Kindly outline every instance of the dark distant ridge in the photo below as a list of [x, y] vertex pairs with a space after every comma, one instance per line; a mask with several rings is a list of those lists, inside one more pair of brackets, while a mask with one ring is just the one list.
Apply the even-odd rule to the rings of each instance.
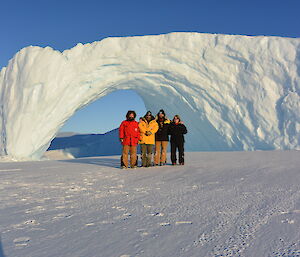
[[62, 150], [71, 154], [76, 158], [82, 157], [101, 156], [117, 155], [121, 154], [121, 145], [119, 141], [118, 134], [118, 129], [114, 129], [104, 134], [76, 134], [72, 132], [61, 133], [52, 141], [50, 146], [47, 150]]

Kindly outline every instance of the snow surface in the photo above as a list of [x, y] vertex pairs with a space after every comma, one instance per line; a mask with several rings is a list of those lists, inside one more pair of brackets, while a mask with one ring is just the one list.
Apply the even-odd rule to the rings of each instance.
[[258, 151], [252, 152], [186, 153], [186, 166], [129, 169], [125, 170], [118, 169], [119, 157], [106, 157], [86, 158], [62, 161], [0, 163], [0, 235], [3, 251], [0, 244], [0, 253], [6, 257], [51, 257], [55, 256], [74, 257], [93, 257], [97, 256], [114, 257], [124, 256], [167, 257], [181, 256], [185, 257], [226, 256], [264, 257], [269, 256], [300, 256], [300, 151]]
[[191, 33], [172, 33], [167, 35], [115, 38], [109, 38], [89, 44], [79, 44], [73, 48], [62, 53], [49, 47], [44, 48], [33, 46], [26, 47], [17, 53], [0, 73], [0, 154], [19, 160], [40, 158], [49, 146], [51, 141], [62, 126], [78, 109], [116, 90], [125, 89], [135, 90], [142, 98], [147, 109], [157, 112], [160, 108], [164, 108], [170, 116], [179, 113], [188, 126], [187, 150], [237, 150], [300, 149], [300, 39], [261, 36], [255, 37], [226, 35]]

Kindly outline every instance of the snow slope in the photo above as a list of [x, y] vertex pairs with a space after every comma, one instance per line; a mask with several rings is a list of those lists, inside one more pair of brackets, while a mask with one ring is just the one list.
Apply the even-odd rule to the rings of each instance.
[[0, 72], [0, 153], [19, 160], [40, 158], [49, 146], [52, 139], [65, 122], [80, 108], [116, 90], [125, 89], [135, 90], [142, 98], [147, 109], [157, 112], [160, 108], [164, 108], [170, 116], [180, 113], [188, 126], [187, 150], [216, 150], [299, 149], [300, 115], [299, 87], [300, 83], [300, 38], [256, 37], [225, 35], [192, 33], [172, 33], [164, 35], [118, 38], [111, 38], [85, 45], [80, 44], [61, 53], [48, 47], [44, 48], [31, 46], [20, 50]]
[[247, 257], [270, 256], [300, 256], [300, 151], [255, 152], [187, 153], [187, 166], [148, 168], [141, 168], [133, 170], [119, 170], [119, 157], [108, 157], [86, 158], [62, 161], [27, 162], [23, 163], [0, 163], [0, 235], [4, 257], [69, 257], [92, 257], [99, 256], [112, 257], [127, 256], [156, 257], [243, 256]]

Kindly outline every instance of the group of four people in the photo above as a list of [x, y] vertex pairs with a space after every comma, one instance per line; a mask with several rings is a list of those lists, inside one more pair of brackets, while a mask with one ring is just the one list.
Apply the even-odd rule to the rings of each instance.
[[148, 167], [152, 166], [152, 156], [154, 144], [155, 148], [154, 165], [159, 166], [166, 165], [166, 158], [169, 139], [169, 134], [171, 137], [171, 159], [172, 165], [177, 165], [176, 151], [178, 148], [179, 158], [179, 164], [184, 166], [184, 136], [187, 132], [186, 127], [180, 119], [179, 115], [175, 115], [172, 122], [167, 118], [164, 110], [160, 110], [155, 118], [149, 110], [144, 117], [140, 118], [139, 122], [135, 121], [136, 115], [135, 111], [127, 111], [126, 118], [121, 124], [119, 128], [119, 137], [123, 146], [121, 160], [121, 168], [129, 168], [128, 155], [130, 152], [130, 168], [137, 168], [137, 146], [141, 145], [142, 161], [142, 167]]

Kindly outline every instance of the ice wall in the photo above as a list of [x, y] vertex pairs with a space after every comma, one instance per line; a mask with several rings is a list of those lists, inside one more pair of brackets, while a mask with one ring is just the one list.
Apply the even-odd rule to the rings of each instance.
[[143, 98], [146, 108], [156, 112], [162, 107], [171, 115], [180, 113], [188, 127], [187, 146], [189, 150], [240, 150], [273, 149], [299, 149], [300, 121], [300, 38], [258, 37], [189, 33], [172, 33], [164, 35], [118, 38], [111, 38], [85, 45], [79, 44], [75, 47], [62, 53], [49, 47], [44, 48], [30, 46], [18, 52], [0, 74], [0, 154], [6, 154], [16, 159], [39, 159], [60, 128], [78, 109], [111, 92], [122, 89], [133, 89]]

